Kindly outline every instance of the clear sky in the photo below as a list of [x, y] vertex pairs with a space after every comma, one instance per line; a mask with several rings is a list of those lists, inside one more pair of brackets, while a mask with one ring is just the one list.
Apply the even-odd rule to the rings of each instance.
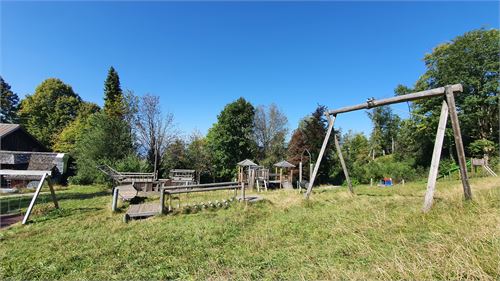
[[[258, 2], [151, 2], [147, 3], [133, 2], [7, 2], [1, 1], [1, 75], [21, 97], [34, 91], [35, 87], [46, 78], [57, 77], [70, 85], [85, 100], [103, 105], [103, 86], [109, 66], [114, 66], [119, 73], [123, 89], [129, 89], [140, 95], [149, 93], [161, 96], [161, 110], [172, 112], [179, 128], [187, 134], [196, 128], [204, 134], [216, 120], [217, 115], [226, 104], [242, 96], [256, 105], [275, 103], [288, 115], [290, 128], [295, 129], [300, 119], [313, 111], [319, 103], [334, 108], [363, 102], [369, 97], [381, 98], [392, 96], [396, 84], [412, 85], [424, 71], [423, 55], [437, 45], [475, 28], [499, 28], [499, 2]], [[336, 123], [344, 129], [368, 132], [372, 129], [364, 111], [339, 117]], [[400, 105], [395, 112], [403, 113], [407, 105]]]

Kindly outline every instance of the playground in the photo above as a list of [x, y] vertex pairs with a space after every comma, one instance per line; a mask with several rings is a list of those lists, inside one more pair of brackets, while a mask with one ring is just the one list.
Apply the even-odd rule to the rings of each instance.
[[[463, 201], [461, 181], [456, 180], [438, 180], [432, 213], [421, 213], [421, 207], [425, 191], [425, 182], [407, 183], [404, 188], [395, 187], [390, 189], [366, 186], [356, 186], [356, 197], [351, 196], [346, 187], [317, 189], [309, 201], [303, 201], [303, 195], [294, 190], [279, 189], [260, 193], [266, 199], [253, 204], [235, 204], [228, 208], [209, 208], [187, 214], [162, 215], [145, 220], [134, 220], [125, 225], [122, 221], [126, 207], [113, 214], [110, 209], [111, 190], [101, 186], [73, 186], [57, 192], [60, 209], [55, 209], [45, 186], [32, 213], [32, 223], [25, 225], [17, 224], [0, 231], [0, 258], [2, 262], [1, 279], [208, 279], [330, 279], [334, 278], [357, 279], [471, 279], [494, 280], [499, 278], [500, 248], [499, 232], [500, 194], [498, 177], [482, 177], [469, 180], [475, 196], [474, 202]], [[7, 200], [18, 200], [13, 197], [1, 196], [0, 201], [4, 207]], [[26, 196], [24, 208], [31, 201]]]

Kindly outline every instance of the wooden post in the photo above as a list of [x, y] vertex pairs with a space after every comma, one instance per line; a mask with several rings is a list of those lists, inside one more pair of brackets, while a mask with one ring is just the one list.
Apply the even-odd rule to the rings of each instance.
[[302, 182], [302, 162], [299, 162], [299, 183]]
[[310, 179], [309, 185], [305, 194], [305, 198], [308, 199], [312, 190], [313, 184], [318, 172], [321, 161], [330, 137], [336, 117], [334, 114], [332, 119], [328, 114], [327, 116], [329, 123], [328, 128], [319, 155], [314, 167], [314, 170]]
[[244, 202], [245, 198], [245, 184], [243, 181], [241, 184], [241, 189], [242, 197], [241, 197]]
[[163, 188], [160, 188], [160, 213], [163, 214], [165, 213], [165, 193]]
[[453, 130], [455, 143], [460, 170], [460, 174], [463, 187], [464, 195], [466, 200], [472, 200], [472, 195], [468, 178], [467, 171], [465, 154], [462, 139], [458, 117], [456, 110], [453, 88], [448, 86], [446, 88], [446, 100], [448, 104], [450, 118]]
[[119, 190], [116, 186], [113, 191], [112, 204], [112, 212], [116, 212], [117, 208], [118, 194]]
[[340, 160], [343, 171], [346, 178], [346, 179], [350, 193], [354, 193], [353, 189], [348, 172], [346, 165], [344, 160], [339, 142], [336, 134], [334, 134], [334, 141], [338, 156]]
[[427, 212], [431, 207], [433, 202], [433, 198], [437, 177], [442, 148], [446, 128], [446, 124], [448, 116], [448, 107], [447, 102], [443, 100], [441, 111], [435, 142], [427, 183], [427, 190], [425, 196], [423, 208], [422, 211]]
[[52, 200], [56, 209], [59, 209], [59, 207], [57, 199], [55, 193], [55, 191], [52, 184], [51, 176], [48, 176], [46, 179], [48, 183], [49, 188], [51, 195]]
[[23, 225], [26, 224], [31, 213], [36, 200], [41, 190], [46, 178], [49, 175], [44, 173], [39, 183], [31, 201], [24, 217], [22, 223]]
[[282, 178], [283, 174], [283, 168], [280, 168], [280, 177], [279, 175], [280, 179], [280, 189], [283, 188], [283, 184], [282, 186], [283, 180]]

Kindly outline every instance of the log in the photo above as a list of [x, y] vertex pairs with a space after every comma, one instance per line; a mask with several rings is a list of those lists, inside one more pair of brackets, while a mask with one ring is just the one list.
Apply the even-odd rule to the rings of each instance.
[[380, 100], [371, 100], [364, 103], [352, 106], [344, 107], [339, 109], [328, 111], [328, 115], [336, 115], [340, 113], [344, 113], [358, 110], [363, 109], [367, 109], [387, 105], [404, 102], [433, 97], [445, 95], [447, 87], [451, 93], [456, 92], [462, 92], [463, 89], [461, 84], [455, 84], [449, 86], [437, 88], [409, 94], [388, 98]]
[[310, 179], [309, 185], [305, 194], [305, 198], [308, 199], [312, 190], [313, 185], [318, 172], [321, 161], [330, 137], [336, 117], [336, 115], [333, 115], [332, 119], [329, 115], [327, 115], [329, 122], [328, 128], [319, 154], [313, 170], [312, 176]]
[[443, 100], [439, 122], [437, 131], [436, 136], [432, 158], [428, 177], [427, 186], [427, 190], [425, 195], [424, 204], [422, 210], [423, 212], [427, 212], [431, 207], [433, 203], [433, 199], [438, 172], [439, 165], [445, 132], [446, 128], [446, 124], [448, 116], [448, 111], [449, 109], [447, 103]]

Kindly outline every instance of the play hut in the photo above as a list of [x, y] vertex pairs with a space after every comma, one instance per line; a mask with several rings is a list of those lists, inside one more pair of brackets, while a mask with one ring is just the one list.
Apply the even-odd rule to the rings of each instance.
[[248, 187], [252, 189], [254, 186], [256, 175], [256, 170], [259, 166], [255, 163], [248, 159], [246, 159], [236, 164], [238, 165], [238, 182], [247, 184]]
[[[279, 176], [274, 182], [278, 181], [280, 188], [291, 189], [293, 188], [292, 181], [293, 183], [293, 174], [295, 166], [287, 161], [283, 160], [273, 165], [275, 169], [276, 176], [280, 175]], [[278, 172], [278, 167], [279, 169], [279, 175]]]

